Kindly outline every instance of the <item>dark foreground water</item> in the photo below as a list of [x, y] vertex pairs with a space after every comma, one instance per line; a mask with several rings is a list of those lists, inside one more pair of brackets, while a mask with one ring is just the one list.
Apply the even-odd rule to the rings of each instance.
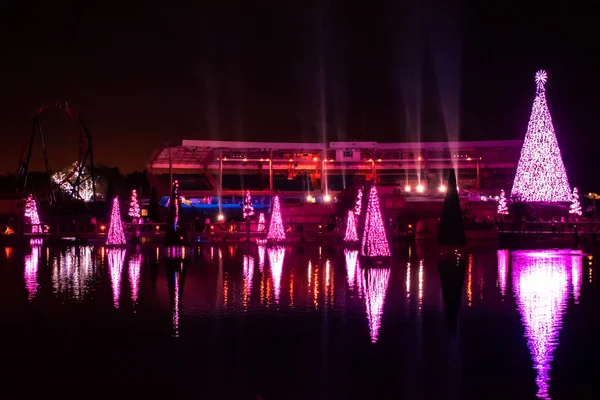
[[499, 251], [483, 248], [464, 255], [464, 284], [452, 278], [451, 266], [438, 265], [437, 254], [418, 248], [397, 248], [389, 268], [362, 268], [354, 251], [309, 245], [273, 249], [241, 246], [201, 247], [182, 253], [183, 260], [169, 257], [163, 248], [108, 250], [101, 247], [59, 248], [0, 248], [0, 392], [3, 398], [128, 398], [253, 399], [258, 393], [264, 400], [278, 399], [599, 399], [600, 306], [594, 259], [573, 251]]

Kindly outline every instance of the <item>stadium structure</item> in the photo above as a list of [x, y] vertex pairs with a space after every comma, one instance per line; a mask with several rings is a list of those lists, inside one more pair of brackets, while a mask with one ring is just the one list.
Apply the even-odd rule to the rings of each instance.
[[367, 182], [376, 182], [380, 188], [380, 193], [404, 196], [408, 200], [420, 198], [442, 197], [445, 190], [444, 182], [451, 167], [457, 171], [460, 190], [477, 190], [510, 189], [522, 146], [522, 140], [488, 141], [391, 143], [359, 142], [302, 143], [217, 141], [207, 140], [183, 140], [165, 144], [154, 151], [146, 165], [150, 181], [165, 202], [169, 193], [169, 188], [174, 180], [178, 180], [184, 207], [204, 208], [225, 207], [240, 207], [248, 189], [257, 205], [268, 205], [272, 196], [278, 193], [284, 200], [316, 203], [333, 201], [344, 190], [358, 188]]

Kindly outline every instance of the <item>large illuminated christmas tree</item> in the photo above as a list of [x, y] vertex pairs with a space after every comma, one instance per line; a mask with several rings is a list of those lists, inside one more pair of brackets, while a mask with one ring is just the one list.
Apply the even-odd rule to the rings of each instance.
[[390, 256], [390, 250], [382, 218], [376, 187], [373, 185], [370, 191], [365, 217], [364, 229], [362, 238], [361, 251], [361, 255], [371, 257], [385, 257]]
[[582, 210], [581, 205], [579, 199], [579, 195], [577, 187], [574, 187], [572, 195], [572, 199], [571, 206], [569, 212], [570, 213], [580, 216], [582, 215]]
[[272, 208], [269, 228], [267, 236], [267, 240], [278, 241], [286, 239], [285, 232], [283, 225], [281, 212], [280, 205], [280, 201], [278, 196], [274, 196], [274, 202]]
[[348, 211], [346, 229], [344, 240], [346, 242], [357, 242], [358, 240], [357, 232], [356, 228], [355, 217], [354, 212], [351, 210]]
[[43, 233], [39, 216], [36, 202], [31, 193], [26, 199], [24, 216], [30, 218], [31, 230], [31, 234], [39, 234]]
[[565, 168], [562, 159], [546, 99], [545, 86], [547, 79], [547, 71], [541, 70], [536, 73], [535, 80], [537, 86], [536, 95], [533, 106], [512, 189], [511, 197], [516, 197], [525, 202], [570, 202], [572, 198]]
[[122, 224], [119, 202], [118, 197], [113, 198], [113, 205], [111, 215], [110, 224], [106, 244], [114, 246], [121, 246], [126, 244], [126, 240]]

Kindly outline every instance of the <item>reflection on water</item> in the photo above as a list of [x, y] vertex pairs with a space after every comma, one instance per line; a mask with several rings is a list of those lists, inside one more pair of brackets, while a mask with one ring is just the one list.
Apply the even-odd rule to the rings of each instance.
[[25, 257], [25, 263], [24, 276], [25, 286], [28, 292], [28, 297], [30, 301], [34, 298], [37, 292], [38, 286], [38, 268], [40, 257], [41, 251], [42, 239], [30, 239], [30, 252]]
[[549, 387], [551, 363], [553, 359], [553, 353], [558, 345], [559, 334], [562, 326], [562, 318], [567, 306], [569, 291], [569, 280], [573, 285], [573, 296], [578, 298], [581, 269], [581, 254], [569, 252], [551, 251], [546, 252], [532, 251], [516, 251], [511, 254], [513, 287], [520, 313], [525, 327], [525, 331], [537, 375], [536, 381], [538, 388], [537, 396], [542, 399], [549, 399]]
[[[178, 338], [176, 343], [184, 348], [206, 345], [212, 357], [222, 357], [221, 350], [212, 350], [212, 342], [221, 343], [230, 351], [234, 343], [244, 343], [244, 352], [257, 352], [252, 346], [264, 336], [260, 352], [282, 353], [289, 350], [299, 358], [298, 365], [304, 365], [301, 358], [305, 352], [341, 353], [351, 348], [366, 358], [347, 367], [359, 371], [362, 363], [374, 357], [376, 347], [382, 350], [377, 362], [369, 364], [382, 370], [400, 361], [409, 365], [412, 374], [429, 374], [428, 363], [447, 368], [444, 352], [448, 350], [443, 319], [448, 309], [444, 295], [444, 279], [431, 252], [406, 249], [395, 255], [386, 268], [362, 266], [356, 250], [310, 246], [278, 247], [254, 246], [239, 248], [231, 245], [179, 249], [174, 252], [156, 248], [134, 250], [81, 247], [54, 249], [33, 241], [25, 252], [24, 263], [15, 268], [21, 299], [29, 308], [44, 306], [43, 312], [51, 314], [54, 307], [63, 307], [70, 302], [93, 301], [97, 313], [119, 314], [124, 319], [131, 317], [144, 330], [149, 323], [146, 335]], [[498, 251], [485, 249], [483, 253], [465, 254], [466, 268], [456, 301], [457, 314], [459, 351], [469, 347], [476, 355], [469, 363], [491, 363], [477, 352], [478, 346], [509, 345], [506, 358], [531, 361], [523, 368], [535, 368], [539, 399], [547, 399], [550, 391], [550, 370], [570, 296], [572, 306], [585, 308], [593, 279], [592, 257], [586, 259], [583, 272], [581, 253], [550, 251]], [[481, 318], [481, 314], [505, 317], [525, 327], [525, 338], [513, 333], [498, 337], [496, 326]], [[490, 341], [467, 341], [462, 337], [477, 325], [476, 336], [487, 335]], [[269, 331], [276, 331], [283, 347], [273, 350]], [[54, 298], [55, 293], [62, 301], [51, 305], [44, 304], [46, 297]], [[21, 264], [22, 257], [13, 257], [3, 262]], [[122, 290], [130, 291], [131, 303], [126, 295], [121, 298]], [[469, 380], [469, 372], [461, 372], [461, 379]], [[528, 344], [529, 353], [516, 344]], [[454, 359], [469, 358], [459, 353]], [[329, 375], [333, 367], [323, 366]], [[317, 345], [310, 341], [322, 337]], [[532, 385], [532, 378], [523, 376]], [[514, 297], [505, 295], [512, 290]]]
[[359, 271], [359, 285], [363, 292], [363, 295], [372, 343], [377, 342], [382, 319], [383, 311], [390, 275], [390, 268], [370, 268]]
[[122, 272], [125, 259], [126, 250], [121, 248], [112, 248], [107, 250], [108, 264], [111, 282], [113, 297], [113, 303], [115, 308], [119, 308]]
[[70, 247], [54, 256], [52, 263], [52, 286], [56, 295], [66, 298], [71, 298], [77, 300], [82, 300], [86, 294], [88, 294], [92, 286], [95, 269], [92, 259], [93, 248], [89, 247]]

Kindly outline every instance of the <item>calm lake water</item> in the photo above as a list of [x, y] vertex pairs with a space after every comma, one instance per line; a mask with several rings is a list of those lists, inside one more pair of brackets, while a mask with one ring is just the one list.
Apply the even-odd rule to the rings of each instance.
[[238, 246], [204, 246], [180, 252], [181, 260], [162, 248], [146, 247], [124, 251], [99, 247], [51, 248], [35, 244], [28, 248], [0, 248], [0, 287], [1, 389], [6, 398], [127, 398], [254, 399], [258, 393], [264, 399], [576, 399], [599, 398], [600, 314], [595, 259], [574, 251], [511, 251], [481, 248], [464, 255], [464, 283], [445, 276], [458, 266], [438, 265], [438, 254], [419, 247], [395, 249], [392, 261], [387, 268], [362, 268], [355, 252], [336, 247], [300, 246], [273, 248]]

